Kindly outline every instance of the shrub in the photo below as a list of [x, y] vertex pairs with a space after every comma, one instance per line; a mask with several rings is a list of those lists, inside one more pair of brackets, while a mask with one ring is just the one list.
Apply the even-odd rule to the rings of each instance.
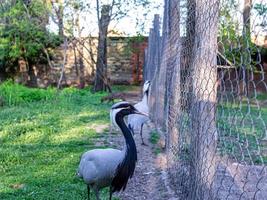
[[29, 103], [39, 101], [44, 101], [53, 99], [56, 95], [56, 89], [53, 88], [43, 89], [28, 88], [24, 86], [14, 83], [11, 81], [7, 81], [1, 84], [0, 85], [0, 95], [4, 104], [9, 106], [14, 105], [16, 105], [24, 103]]

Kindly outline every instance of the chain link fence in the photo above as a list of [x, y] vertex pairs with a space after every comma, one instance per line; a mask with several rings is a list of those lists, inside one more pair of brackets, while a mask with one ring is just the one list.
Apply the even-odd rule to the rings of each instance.
[[[181, 199], [257, 199], [262, 200], [267, 198], [267, 127], [267, 83], [266, 78], [267, 64], [266, 37], [267, 6], [264, 1], [238, 0], [165, 0], [162, 33], [160, 35], [160, 16], [156, 15], [150, 32], [144, 70], [144, 79], [152, 81], [149, 103], [151, 116], [157, 127], [165, 133], [168, 171], [172, 187]], [[266, 38], [261, 43], [261, 37]]]

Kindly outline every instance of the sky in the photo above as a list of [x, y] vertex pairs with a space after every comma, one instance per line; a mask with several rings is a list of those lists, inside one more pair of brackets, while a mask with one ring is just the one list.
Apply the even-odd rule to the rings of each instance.
[[[263, 21], [267, 22], [267, 14], [265, 17], [259, 16], [255, 9], [252, 9], [251, 14], [251, 19], [250, 19], [252, 35], [267, 35], [267, 27], [263, 28], [259, 26]], [[234, 19], [242, 26], [238, 27], [241, 29], [238, 31], [242, 32], [243, 16], [244, 0], [237, 0], [238, 4], [238, 6], [237, 10], [233, 13], [232, 14], [233, 19]], [[252, 2], [254, 6], [257, 4], [262, 4], [266, 6], [267, 6], [267, 0], [252, 0]]]
[[[140, 6], [136, 9], [131, 10], [126, 14], [129, 16], [124, 17], [118, 21], [112, 20], [109, 27], [109, 30], [114, 30], [119, 32], [123, 35], [130, 36], [136, 35], [139, 32], [147, 36], [152, 25], [154, 14], [158, 14], [163, 15], [163, 0], [149, 0], [152, 2], [149, 10]], [[80, 13], [80, 17], [81, 27], [83, 27], [82, 36], [85, 37], [89, 35], [96, 36], [98, 35], [97, 18], [95, 10], [95, 0], [87, 0], [88, 4], [92, 9], [87, 9], [91, 11], [85, 11]], [[57, 26], [51, 19], [49, 24], [48, 29], [54, 32], [57, 32]], [[140, 26], [136, 26], [137, 22], [140, 23], [144, 23], [143, 28], [145, 29], [141, 30]], [[110, 3], [110, 0], [102, 0], [102, 4]], [[65, 9], [64, 14], [68, 14], [68, 9]]]
[[[110, 25], [108, 29], [117, 31], [121, 33], [121, 35], [127, 36], [131, 36], [135, 35], [139, 32], [144, 35], [148, 35], [149, 30], [152, 26], [152, 22], [153, 20], [154, 14], [160, 14], [161, 18], [163, 15], [163, 4], [164, 0], [151, 0], [152, 4], [150, 9], [148, 10], [142, 7], [136, 8], [138, 9], [133, 9], [128, 12], [128, 16], [123, 18], [118, 21], [113, 20]], [[81, 27], [83, 27], [82, 36], [85, 37], [90, 35], [93, 36], [97, 36], [98, 32], [96, 16], [95, 8], [95, 0], [84, 0], [83, 2], [87, 3], [88, 7], [92, 7], [88, 11], [84, 11], [80, 13], [80, 17]], [[267, 21], [266, 17], [264, 19], [256, 14], [255, 10], [252, 10], [251, 22], [251, 26], [253, 31], [255, 35], [267, 35], [267, 27], [265, 27], [265, 30], [256, 25], [260, 24], [263, 20]], [[242, 24], [242, 15], [244, 0], [235, 0], [238, 4], [238, 10], [233, 13], [233, 19], [238, 21], [238, 23]], [[49, 29], [57, 33], [57, 26], [52, 21], [49, 26]], [[267, 0], [253, 0], [253, 4], [259, 3], [264, 3], [267, 7]], [[140, 29], [140, 26], [136, 26], [137, 21], [139, 23], [144, 23], [143, 30]], [[102, 4], [109, 3], [112, 0], [101, 0]], [[68, 14], [68, 10], [66, 9], [64, 14]], [[72, 17], [76, 17], [71, 14], [70, 15]], [[182, 26], [180, 30], [183, 30]], [[225, 2], [228, 0], [224, 0]]]

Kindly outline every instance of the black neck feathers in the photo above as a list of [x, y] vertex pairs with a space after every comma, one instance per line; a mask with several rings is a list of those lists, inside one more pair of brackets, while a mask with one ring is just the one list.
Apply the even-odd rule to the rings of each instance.
[[115, 117], [116, 122], [120, 128], [124, 136], [126, 144], [126, 150], [125, 155], [122, 161], [118, 166], [114, 177], [111, 184], [112, 188], [112, 192], [120, 191], [125, 189], [128, 181], [128, 179], [132, 177], [134, 172], [137, 160], [137, 154], [135, 142], [130, 131], [123, 120], [124, 116], [121, 112], [118, 112]]
[[145, 93], [147, 100], [148, 102], [149, 90], [150, 89], [147, 89]]

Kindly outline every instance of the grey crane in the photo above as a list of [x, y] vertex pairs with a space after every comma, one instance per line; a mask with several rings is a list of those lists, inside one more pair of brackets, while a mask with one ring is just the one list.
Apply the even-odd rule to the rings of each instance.
[[140, 111], [147, 114], [147, 116], [143, 116], [134, 114], [135, 115], [130, 115], [128, 118], [128, 126], [132, 133], [133, 133], [133, 135], [136, 130], [140, 130], [140, 134], [143, 146], [144, 145], [145, 145], [143, 138], [143, 126], [149, 119], [148, 115], [149, 109], [148, 104], [148, 100], [150, 85], [150, 81], [146, 81], [143, 86], [143, 95], [142, 100], [134, 105], [135, 108]]
[[139, 114], [143, 115], [145, 114], [140, 112], [133, 106], [127, 102], [121, 102], [112, 107], [112, 109], [117, 111], [115, 117], [116, 124], [118, 125], [122, 132], [125, 140], [125, 147], [121, 150], [109, 148], [107, 149], [96, 149], [85, 152], [82, 156], [80, 162], [77, 173], [78, 177], [81, 177], [87, 185], [88, 195], [88, 199], [90, 199], [90, 189], [94, 190], [97, 200], [99, 200], [99, 190], [105, 187], [110, 187], [110, 194], [109, 199], [111, 200], [113, 192], [120, 191], [125, 189], [129, 178], [133, 176], [137, 160], [137, 154], [135, 142], [131, 133], [124, 121], [124, 117], [128, 115], [135, 114]]

